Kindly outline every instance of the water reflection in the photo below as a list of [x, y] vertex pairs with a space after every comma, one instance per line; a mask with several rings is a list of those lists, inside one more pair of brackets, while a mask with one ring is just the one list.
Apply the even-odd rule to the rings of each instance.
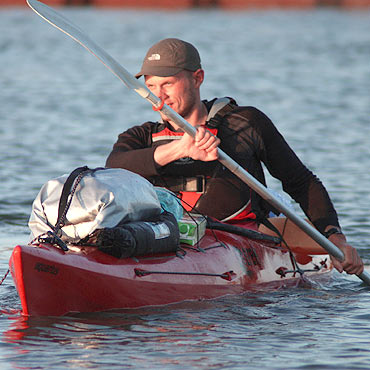
[[[343, 352], [359, 351], [367, 354], [369, 350], [364, 344], [366, 334], [370, 328], [368, 321], [368, 305], [370, 301], [370, 290], [351, 278], [334, 273], [334, 277], [323, 285], [315, 284], [300, 286], [293, 289], [270, 290], [263, 292], [252, 292], [239, 296], [232, 296], [213, 301], [190, 302], [157, 308], [149, 308], [134, 310], [124, 310], [102, 313], [72, 315], [65, 317], [22, 317], [19, 312], [7, 313], [8, 329], [3, 331], [2, 350], [7, 342], [6, 357], [17, 367], [92, 367], [129, 368], [192, 367], [207, 368], [225, 366], [245, 368], [247, 355], [249, 368], [266, 365], [270, 369], [271, 359], [262, 355], [268, 347], [276, 356], [276, 368], [285, 368], [284, 358], [278, 355], [284, 346], [285, 356], [292, 356], [294, 365], [301, 364], [308, 351], [323, 352], [332, 326], [345, 329], [337, 334], [345, 344], [333, 349], [329, 356], [332, 362], [338, 365]], [[49, 354], [55, 354], [51, 360]]]
[[[345, 334], [337, 334], [346, 344], [346, 348], [333, 348], [329, 356], [338, 365], [343, 352], [359, 351], [364, 354], [370, 352], [364, 344], [365, 333], [369, 330], [367, 306], [370, 301], [370, 293], [368, 289], [336, 274], [335, 278], [323, 287], [315, 286], [245, 294], [213, 301], [191, 302], [165, 307], [118, 311], [95, 314], [82, 314], [65, 317], [23, 317], [15, 313], [6, 316], [11, 323], [3, 335], [2, 343], [8, 343], [7, 358], [19, 367], [50, 366], [88, 367], [105, 366], [136, 368], [158, 368], [162, 366], [198, 366], [197, 361], [202, 361], [201, 369], [220, 365], [238, 367], [246, 364], [246, 355], [250, 367], [267, 365], [272, 361], [260, 356], [268, 347], [277, 354], [285, 346], [285, 355], [294, 353], [294, 363], [301, 363], [308, 350], [322, 351], [327, 344], [328, 332], [330, 327], [345, 328]], [[284, 359], [277, 356], [277, 368], [284, 368]], [[48, 353], [56, 353], [51, 361]], [[364, 338], [355, 344], [355, 338]], [[40, 357], [36, 358], [33, 353], [38, 353]]]

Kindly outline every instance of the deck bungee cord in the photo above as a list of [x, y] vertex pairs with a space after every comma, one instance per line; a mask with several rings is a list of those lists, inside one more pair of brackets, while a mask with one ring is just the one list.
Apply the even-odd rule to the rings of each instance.
[[[41, 17], [49, 23], [73, 39], [95, 56], [130, 89], [132, 89], [149, 102], [157, 109], [174, 122], [185, 132], [194, 138], [196, 133], [196, 128], [192, 126], [182, 117], [165, 104], [162, 107], [162, 101], [124, 68], [111, 56], [87, 36], [80, 28], [76, 26], [66, 18], [44, 4], [36, 0], [27, 0], [28, 5]], [[271, 191], [258, 181], [236, 162], [219, 148], [218, 153], [220, 162], [249, 186], [253, 190], [265, 200], [281, 212], [322, 247], [331, 255], [341, 261], [345, 258], [342, 251], [317, 230], [294, 212], [276, 197]], [[370, 286], [370, 275], [365, 271], [357, 275], [363, 282]]]

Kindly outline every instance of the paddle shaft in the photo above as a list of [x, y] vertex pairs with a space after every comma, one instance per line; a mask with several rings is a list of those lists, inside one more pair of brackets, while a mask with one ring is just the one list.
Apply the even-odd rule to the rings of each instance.
[[[28, 5], [40, 16], [52, 25], [60, 30], [79, 43], [96, 57], [129, 88], [134, 90], [142, 97], [147, 100], [154, 106], [159, 107], [162, 101], [155, 95], [142, 83], [131, 74], [106, 52], [93, 41], [78, 27], [63, 16], [56, 12], [51, 8], [36, 0], [27, 0]], [[264, 199], [281, 212], [327, 251], [331, 255], [340, 260], [345, 259], [342, 251], [302, 218], [294, 212], [269, 191], [269, 189], [259, 182], [236, 162], [220, 149], [218, 149], [219, 161], [227, 168], [244, 182]], [[159, 110], [179, 126], [182, 130], [193, 137], [196, 135], [196, 129], [192, 126], [182, 117], [166, 105]], [[357, 276], [368, 285], [370, 285], [370, 275], [365, 271]]]

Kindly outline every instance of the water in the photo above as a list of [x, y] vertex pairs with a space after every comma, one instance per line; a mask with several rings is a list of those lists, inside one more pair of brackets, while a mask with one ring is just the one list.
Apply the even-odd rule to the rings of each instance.
[[[336, 10], [224, 12], [211, 11], [165, 12], [108, 11], [76, 8], [63, 11], [131, 72], [136, 73], [145, 52], [152, 43], [164, 37], [181, 37], [199, 46], [206, 75], [202, 97], [233, 96], [240, 104], [256, 106], [269, 115], [301, 158], [321, 179], [328, 189], [340, 215], [341, 223], [349, 239], [367, 263], [370, 258], [370, 197], [368, 188], [370, 183], [370, 10], [345, 12]], [[21, 318], [19, 301], [11, 277], [7, 277], [0, 289], [0, 365], [2, 369], [131, 368], [164, 369], [370, 369], [370, 291], [355, 278], [335, 273], [331, 281], [312, 287], [256, 293], [209, 302], [186, 303], [167, 308], [55, 318]], [[27, 9], [0, 9], [0, 153], [1, 157], [0, 232], [0, 277], [5, 274], [9, 257], [14, 245], [28, 242], [27, 222], [33, 200], [41, 186], [50, 178], [66, 173], [81, 165], [102, 166], [118, 134], [130, 126], [152, 118], [154, 114], [147, 103], [130, 91], [94, 57]], [[269, 185], [279, 191], [280, 185], [269, 177]]]

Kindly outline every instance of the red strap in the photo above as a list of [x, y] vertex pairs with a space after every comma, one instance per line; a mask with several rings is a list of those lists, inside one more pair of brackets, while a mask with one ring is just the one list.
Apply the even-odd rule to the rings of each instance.
[[252, 207], [248, 206], [241, 212], [231, 219], [228, 221], [238, 221], [242, 220], [249, 219], [255, 220], [256, 219], [256, 215], [252, 212], [251, 213], [251, 208]]
[[152, 108], [154, 111], [159, 111], [163, 108], [164, 104], [164, 102], [162, 99], [161, 102], [159, 106], [157, 106], [153, 105]]
[[202, 193], [192, 192], [180, 192], [182, 205], [185, 210], [189, 212], [192, 211], [195, 205], [199, 199], [201, 197]]
[[[203, 193], [189, 192], [180, 192], [182, 205], [185, 210], [189, 212], [191, 212], [198, 201], [202, 194]], [[251, 211], [251, 207], [249, 204], [244, 210], [231, 219], [226, 221], [228, 223], [233, 224], [237, 224], [245, 222], [255, 222], [256, 218], [256, 215], [252, 212]]]
[[[162, 130], [158, 132], [152, 134], [152, 137], [153, 141], [158, 141], [162, 139], [165, 140], [171, 139], [175, 139], [184, 135], [184, 132], [179, 132], [173, 131], [166, 127]], [[211, 132], [213, 135], [217, 135], [218, 130], [213, 128], [208, 128], [207, 126], [207, 130]], [[154, 111], [155, 110], [159, 110], [162, 108], [160, 107], [156, 108], [158, 107], [153, 106]]]

